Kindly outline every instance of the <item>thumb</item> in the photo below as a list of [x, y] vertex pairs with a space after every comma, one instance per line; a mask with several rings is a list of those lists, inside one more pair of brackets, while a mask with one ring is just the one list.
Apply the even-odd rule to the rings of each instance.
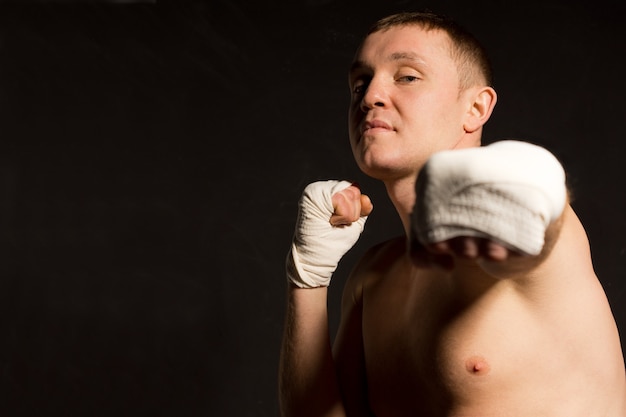
[[361, 201], [361, 209], [360, 216], [368, 216], [373, 210], [373, 204], [368, 196], [362, 193], [360, 197]]

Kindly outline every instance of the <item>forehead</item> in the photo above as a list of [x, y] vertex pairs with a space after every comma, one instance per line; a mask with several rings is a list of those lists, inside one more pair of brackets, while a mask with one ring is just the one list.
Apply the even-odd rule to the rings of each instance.
[[451, 46], [450, 39], [444, 31], [436, 29], [426, 30], [417, 25], [408, 25], [395, 27], [368, 35], [355, 55], [355, 63], [370, 65], [391, 61], [397, 56], [411, 57], [417, 62], [430, 66], [444, 65], [449, 66], [453, 61], [450, 50]]

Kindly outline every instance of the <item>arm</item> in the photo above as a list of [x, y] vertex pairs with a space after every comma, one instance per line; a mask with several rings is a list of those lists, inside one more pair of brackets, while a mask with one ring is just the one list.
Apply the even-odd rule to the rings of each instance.
[[355, 243], [372, 208], [369, 198], [361, 194], [358, 188], [349, 184], [331, 181], [315, 183], [306, 188], [300, 203], [300, 209], [292, 248], [287, 259], [287, 273], [288, 279], [286, 317], [279, 366], [279, 400], [282, 416], [341, 416], [345, 415], [338, 387], [335, 367], [331, 351], [328, 324], [327, 301], [327, 287], [330, 283], [330, 279], [340, 259]]
[[371, 259], [372, 250], [371, 249], [353, 271], [345, 285], [342, 298], [341, 321], [333, 348], [333, 354], [337, 370], [337, 376], [347, 416], [357, 416], [362, 417], [373, 416], [369, 407], [362, 328], [363, 324], [362, 319], [364, 274], [361, 270], [364, 263]]
[[434, 263], [449, 269], [453, 267], [456, 259], [478, 260], [487, 267], [489, 263], [507, 261], [508, 269], [513, 273], [519, 265], [521, 271], [539, 263], [549, 254], [561, 228], [563, 213], [568, 201], [564, 170], [555, 156], [545, 149], [529, 143], [509, 140], [497, 142], [485, 147], [441, 152], [432, 156], [419, 175], [416, 187], [417, 201], [412, 216], [412, 255], [418, 264]]
[[338, 388], [330, 346], [327, 307], [327, 287], [306, 289], [288, 283], [286, 316], [279, 368], [279, 392], [281, 412], [283, 416], [345, 416]]

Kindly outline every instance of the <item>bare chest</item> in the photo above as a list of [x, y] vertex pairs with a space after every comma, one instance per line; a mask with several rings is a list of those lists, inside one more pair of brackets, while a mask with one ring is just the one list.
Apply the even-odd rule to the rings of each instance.
[[512, 294], [497, 289], [492, 295], [487, 291], [471, 303], [460, 303], [453, 293], [443, 286], [434, 285], [426, 280], [422, 283], [408, 282], [403, 285], [394, 284], [377, 288], [376, 294], [364, 297], [363, 334], [370, 400], [374, 408], [381, 405], [377, 415], [407, 415], [448, 416], [455, 409], [469, 404], [473, 407], [494, 402], [494, 393], [506, 393], [507, 387], [518, 384], [514, 376], [538, 359], [529, 348], [530, 341], [537, 338], [536, 329], [524, 308]]

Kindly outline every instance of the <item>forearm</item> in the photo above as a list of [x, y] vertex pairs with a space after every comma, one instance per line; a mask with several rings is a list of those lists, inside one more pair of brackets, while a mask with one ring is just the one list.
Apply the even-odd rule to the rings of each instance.
[[362, 231], [366, 220], [373, 207], [368, 197], [361, 194], [359, 188], [346, 181], [327, 180], [309, 184], [304, 190], [299, 202], [298, 217], [292, 243], [286, 259], [286, 274], [288, 282], [284, 332], [279, 365], [279, 399], [282, 417], [332, 416], [337, 417], [345, 416], [330, 344], [327, 304], [327, 290], [336, 267], [343, 256], [357, 241]]
[[327, 305], [327, 287], [302, 289], [289, 284], [287, 292], [286, 318], [279, 365], [279, 398], [282, 417], [296, 416], [344, 416], [330, 345]]

